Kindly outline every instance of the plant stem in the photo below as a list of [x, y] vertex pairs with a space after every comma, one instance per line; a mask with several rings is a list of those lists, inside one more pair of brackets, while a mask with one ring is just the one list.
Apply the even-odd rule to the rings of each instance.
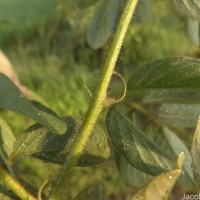
[[24, 187], [5, 170], [2, 168], [0, 168], [0, 179], [6, 187], [12, 191], [22, 200], [38, 200], [30, 194]]
[[86, 143], [102, 109], [103, 109], [105, 100], [107, 96], [107, 90], [114, 71], [115, 65], [117, 61], [123, 42], [126, 33], [134, 11], [136, 7], [138, 0], [127, 0], [126, 4], [119, 23], [117, 29], [116, 33], [114, 37], [113, 42], [107, 57], [103, 70], [100, 82], [98, 86], [97, 91], [91, 103], [91, 105], [86, 115], [86, 117], [80, 129], [80, 132], [72, 148], [72, 149], [63, 166], [60, 174], [56, 181], [55, 186], [52, 191], [49, 197], [49, 200], [59, 200], [70, 173], [75, 166]]

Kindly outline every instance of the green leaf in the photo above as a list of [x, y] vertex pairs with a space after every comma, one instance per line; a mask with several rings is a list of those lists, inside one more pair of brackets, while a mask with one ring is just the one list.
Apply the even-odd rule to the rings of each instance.
[[14, 111], [22, 114], [33, 119], [41, 124], [45, 127], [54, 132], [61, 134], [65, 132], [67, 128], [65, 123], [55, 114], [50, 113], [50, 110], [43, 106], [38, 107], [33, 105], [32, 103], [28, 101], [15, 85], [11, 82], [9, 78], [8, 78], [4, 75], [0, 73], [0, 107], [6, 109]]
[[128, 82], [128, 90], [141, 90], [164, 89], [200, 89], [200, 60], [187, 57], [169, 57], [153, 61], [139, 68], [133, 73]]
[[186, 127], [190, 128], [191, 127], [195, 127], [200, 111], [200, 105], [196, 104], [163, 104], [159, 107], [158, 111], [153, 110], [152, 114], [154, 113], [158, 118], [161, 123], [166, 125], [170, 127]]
[[[143, 103], [148, 104], [159, 104], [164, 102], [169, 103], [176, 103], [195, 104], [199, 104], [200, 102], [200, 90], [193, 90], [175, 89], [171, 89], [173, 90], [167, 89], [161, 89], [157, 90], [152, 90], [148, 91], [144, 94], [143, 95]], [[130, 96], [132, 96], [131, 93]]]
[[197, 20], [190, 20], [190, 18], [188, 21], [188, 25], [187, 29], [189, 37], [192, 41], [194, 44], [199, 45], [200, 45], [200, 30], [199, 25], [200, 27], [200, 22]]
[[151, 1], [149, 0], [140, 0], [138, 3], [137, 8], [136, 6], [136, 10], [133, 16], [134, 20], [134, 22], [144, 22], [148, 20], [151, 15]]
[[153, 141], [148, 138], [148, 136], [132, 124], [132, 123], [113, 108], [108, 111], [107, 117], [107, 128], [110, 135], [111, 140], [117, 151], [121, 153], [129, 163], [139, 170], [152, 175], [156, 175], [164, 171], [172, 169], [174, 165], [172, 159], [159, 149]]
[[182, 15], [188, 18], [190, 18], [196, 20], [200, 20], [200, 1], [198, 0], [171, 0], [171, 3], [172, 1], [174, 5], [178, 12]]
[[104, 45], [104, 44], [108, 39], [111, 35], [115, 26], [116, 21], [119, 14], [120, 8], [122, 8], [122, 5], [123, 1], [119, 0], [102, 0], [99, 5], [95, 14], [90, 22], [87, 32], [87, 41], [90, 46], [94, 49], [97, 49]]
[[[46, 161], [62, 164], [65, 160], [74, 142], [81, 124], [81, 120], [76, 118], [70, 117], [69, 116], [62, 119], [68, 124], [68, 129], [66, 133], [62, 135], [55, 134], [49, 131], [45, 128], [38, 124], [36, 124], [27, 129], [20, 139], [18, 139], [14, 147], [15, 155], [33, 156]], [[78, 164], [80, 166], [85, 166], [96, 165], [102, 162], [109, 157], [110, 151], [107, 141], [107, 137], [100, 125], [96, 125], [93, 130], [91, 135], [87, 142], [85, 147], [79, 159]]]
[[142, 172], [131, 165], [127, 162], [127, 160], [116, 151], [115, 152], [114, 157], [115, 155], [115, 161], [118, 169], [120, 173], [120, 174], [126, 183], [131, 184], [133, 186], [137, 187], [141, 187], [145, 185], [148, 181], [152, 179], [152, 176], [149, 175], [143, 172]]
[[7, 155], [8, 156], [13, 152], [13, 148], [14, 144], [16, 141], [16, 139], [8, 124], [1, 118], [0, 119], [0, 130], [1, 128], [0, 135], [0, 146], [1, 144], [3, 148]]
[[200, 185], [200, 166], [199, 168], [200, 164], [200, 115], [199, 117], [196, 130], [193, 138], [191, 153], [192, 157], [192, 166], [194, 177], [195, 182], [199, 185]]
[[76, 0], [72, 2], [76, 4], [76, 6], [77, 6], [81, 9], [85, 9], [97, 3], [99, 0]]
[[181, 169], [177, 169], [175, 170], [169, 171], [161, 174], [154, 179], [149, 183], [140, 191], [131, 199], [134, 200], [143, 200], [141, 199], [148, 200], [164, 200], [168, 199], [168, 197], [173, 187], [181, 173]]
[[[173, 153], [176, 158], [182, 151], [184, 153], [185, 157], [185, 159], [183, 165], [183, 169], [182, 173], [180, 177], [181, 182], [185, 184], [186, 185], [191, 186], [195, 186], [194, 178], [193, 175], [191, 166], [192, 160], [191, 155], [189, 151], [185, 145], [177, 135], [167, 128], [165, 126], [162, 131], [162, 134], [168, 144], [168, 148], [170, 148], [172, 153], [170, 154], [173, 155]], [[166, 150], [167, 152], [167, 148], [163, 148]]]
[[105, 200], [105, 196], [104, 187], [103, 185], [99, 183], [100, 184], [95, 184], [90, 186], [85, 189], [80, 193], [79, 193], [75, 199], [76, 200]]

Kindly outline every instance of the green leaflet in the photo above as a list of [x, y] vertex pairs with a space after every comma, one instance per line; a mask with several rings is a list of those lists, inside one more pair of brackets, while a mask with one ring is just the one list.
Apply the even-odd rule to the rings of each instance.
[[185, 158], [184, 162], [182, 167], [183, 169], [182, 173], [180, 177], [182, 182], [186, 185], [193, 186], [195, 186], [194, 179], [191, 166], [192, 160], [192, 159], [191, 155], [189, 151], [185, 145], [177, 135], [167, 128], [165, 126], [163, 129], [163, 134], [169, 145], [173, 153], [176, 157], [182, 152], [184, 152]]
[[[26, 130], [25, 134], [22, 135], [21, 139], [18, 139], [14, 147], [15, 155], [33, 156], [43, 160], [55, 163], [63, 164], [65, 160], [70, 151], [76, 137], [81, 124], [81, 120], [79, 119], [68, 116], [63, 118], [67, 125], [68, 125], [68, 129], [66, 133], [62, 135], [55, 134], [49, 131], [45, 128], [38, 124], [32, 126]], [[107, 137], [102, 128], [98, 125], [96, 125], [93, 130], [91, 135], [82, 153], [78, 162], [78, 166], [85, 166], [96, 165], [102, 162], [109, 157], [110, 151], [107, 141]]]
[[76, 200], [105, 200], [105, 196], [104, 187], [103, 185], [99, 183], [100, 184], [95, 184], [88, 187], [79, 193], [75, 199]]
[[155, 89], [156, 90], [152, 90], [148, 91], [144, 94], [143, 95], [143, 102], [146, 104], [152, 104], [169, 103], [176, 103], [195, 104], [199, 104], [200, 102], [200, 90], [195, 90], [173, 89], [159, 89], [159, 91]]
[[135, 22], [144, 22], [148, 20], [151, 15], [151, 1], [149, 0], [140, 0], [138, 3], [136, 10], [133, 16]]
[[199, 168], [200, 162], [200, 117], [199, 117], [196, 130], [194, 135], [193, 140], [191, 152], [192, 158], [192, 166], [194, 177], [195, 182], [199, 185], [200, 185], [200, 166]]
[[90, 46], [94, 49], [97, 49], [104, 45], [104, 44], [108, 39], [111, 35], [115, 26], [115, 24], [119, 14], [121, 14], [119, 12], [122, 6], [123, 2], [122, 0], [101, 0], [101, 1], [94, 16], [93, 17], [89, 25], [87, 32], [87, 41]]
[[199, 20], [194, 20], [188, 19], [188, 24], [187, 29], [189, 37], [192, 41], [194, 44], [199, 45], [200, 45], [200, 24]]
[[75, 0], [72, 2], [76, 4], [75, 5], [82, 9], [85, 9], [97, 3], [99, 0]]
[[139, 68], [133, 73], [128, 82], [128, 90], [151, 90], [156, 88], [159, 93], [159, 89], [196, 89], [200, 89], [200, 80], [199, 82], [200, 74], [200, 60], [187, 57], [169, 57], [153, 61]]
[[200, 1], [198, 0], [170, 0], [174, 5], [178, 12], [182, 15], [188, 18], [190, 18], [196, 20], [200, 20]]
[[126, 183], [130, 184], [136, 187], [141, 187], [145, 185], [148, 181], [152, 179], [152, 176], [149, 175], [145, 173], [138, 170], [130, 164], [129, 164], [127, 160], [116, 151], [115, 150], [114, 158], [115, 156], [115, 161], [120, 174]]
[[132, 123], [113, 108], [111, 108], [107, 115], [107, 128], [112, 142], [118, 152], [120, 152], [129, 163], [139, 170], [152, 175], [156, 175], [164, 171], [171, 170], [174, 166], [173, 161], [152, 142], [142, 131], [135, 127]]
[[10, 80], [8, 77], [0, 73], [0, 107], [6, 109], [14, 111], [22, 114], [33, 119], [41, 124], [45, 127], [54, 132], [61, 134], [65, 132], [67, 128], [65, 123], [53, 112], [49, 109], [41, 105], [39, 107], [39, 102], [36, 106], [34, 105], [24, 97], [24, 96], [19, 90]]
[[158, 110], [152, 109], [151, 113], [157, 116], [159, 120], [161, 123], [170, 127], [195, 127], [200, 111], [200, 105], [196, 104], [161, 104], [163, 105], [159, 106]]
[[12, 131], [7, 123], [1, 118], [0, 119], [0, 130], [1, 128], [0, 135], [0, 146], [1, 144], [3, 148], [7, 155], [8, 157], [13, 151], [13, 147], [16, 140], [16, 139]]

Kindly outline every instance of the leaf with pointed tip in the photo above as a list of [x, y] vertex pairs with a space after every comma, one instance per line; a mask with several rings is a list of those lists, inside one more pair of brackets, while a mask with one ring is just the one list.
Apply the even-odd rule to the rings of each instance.
[[200, 166], [199, 168], [200, 164], [200, 115], [199, 117], [196, 130], [193, 138], [191, 153], [192, 157], [192, 166], [194, 177], [195, 182], [199, 185], [200, 185]]
[[139, 1], [134, 14], [133, 16], [134, 22], [138, 22], [138, 23], [147, 21], [151, 15], [151, 1], [149, 0], [141, 0]]
[[99, 183], [100, 184], [97, 184], [91, 185], [79, 193], [75, 199], [76, 200], [104, 200], [105, 198], [104, 186], [103, 185]]
[[99, 5], [95, 14], [90, 22], [87, 32], [87, 41], [91, 48], [92, 47], [93, 49], [97, 49], [104, 45], [104, 44], [108, 39], [111, 35], [115, 26], [116, 21], [119, 14], [119, 12], [122, 6], [123, 1], [119, 0], [102, 0]]
[[137, 169], [127, 162], [127, 160], [116, 151], [115, 150], [114, 158], [115, 156], [115, 161], [120, 174], [126, 183], [131, 184], [131, 185], [136, 187], [140, 187], [144, 186], [147, 182], [153, 178], [153, 177]]
[[141, 199], [150, 200], [164, 200], [168, 199], [168, 197], [173, 187], [181, 173], [181, 169], [176, 169], [174, 170], [162, 173], [150, 182], [140, 191], [131, 199], [134, 200], [143, 200]]
[[174, 5], [178, 12], [182, 15], [188, 18], [190, 18], [196, 20], [200, 20], [200, 1], [198, 0], [170, 0]]
[[77, 4], [75, 5], [82, 9], [85, 9], [97, 3], [99, 0], [74, 0], [73, 3]]
[[199, 45], [200, 43], [200, 24], [199, 20], [193, 20], [189, 19], [188, 22], [187, 30], [188, 32], [189, 37], [192, 41], [194, 44]]
[[12, 110], [12, 111], [20, 113], [33, 119], [41, 124], [45, 127], [52, 131], [57, 133], [62, 134], [66, 131], [67, 128], [65, 123], [56, 115], [55, 114], [51, 114], [43, 109], [39, 109], [30, 102], [24, 96], [9, 78], [3, 74], [0, 73], [0, 107], [5, 109]]
[[158, 93], [160, 89], [200, 89], [200, 60], [192, 58], [186, 57], [168, 57], [153, 61], [145, 65], [134, 72], [130, 78], [127, 85], [129, 90], [148, 90], [157, 89]]
[[129, 120], [124, 117], [117, 111], [112, 107], [107, 114], [107, 127], [111, 140], [117, 151], [119, 151], [129, 163], [139, 170], [152, 175], [156, 175], [164, 171], [170, 170], [170, 169], [174, 168], [174, 164], [172, 159], [167, 155], [159, 149], [153, 141], [148, 138], [148, 136], [132, 124]]
[[[32, 156], [36, 157], [45, 161], [62, 164], [65, 160], [74, 142], [81, 124], [81, 120], [79, 119], [68, 116], [63, 118], [67, 125], [68, 125], [68, 129], [66, 133], [62, 135], [55, 134], [49, 131], [45, 128], [38, 124], [36, 124], [27, 129], [20, 139], [18, 139], [14, 146], [15, 154], [16, 155]], [[107, 137], [100, 125], [95, 125], [91, 135], [87, 142], [85, 147], [79, 159], [78, 164], [80, 166], [85, 166], [96, 165], [102, 162], [109, 157], [110, 151], [107, 141]]]

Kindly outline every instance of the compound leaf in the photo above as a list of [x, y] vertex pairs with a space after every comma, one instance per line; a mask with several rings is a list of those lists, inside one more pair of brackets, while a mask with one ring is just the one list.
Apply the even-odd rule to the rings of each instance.
[[190, 18], [196, 20], [200, 20], [200, 1], [198, 0], [171, 0], [171, 1], [174, 5], [178, 12], [182, 15], [188, 18]]
[[111, 35], [115, 26], [116, 21], [119, 13], [120, 8], [123, 7], [120, 5], [124, 2], [120, 0], [102, 0], [99, 5], [95, 14], [90, 22], [87, 33], [87, 41], [88, 43], [93, 49], [97, 49], [101, 47], [108, 39]]
[[173, 160], [169, 158], [169, 156], [162, 151], [156, 145], [153, 141], [148, 138], [148, 136], [139, 129], [132, 124], [129, 120], [124, 117], [117, 111], [112, 107], [107, 114], [107, 128], [112, 142], [118, 152], [132, 165], [139, 170], [152, 175], [156, 175], [164, 171], [170, 170], [174, 167]]
[[[81, 120], [76, 118], [70, 117], [69, 116], [62, 119], [68, 124], [68, 129], [66, 133], [62, 135], [55, 134], [51, 132], [47, 129], [38, 124], [36, 124], [27, 129], [20, 139], [18, 139], [14, 146], [15, 154], [16, 155], [32, 156], [36, 157], [45, 161], [62, 164], [65, 160], [74, 142], [81, 124]], [[109, 157], [110, 151], [107, 141], [107, 137], [100, 125], [96, 125], [93, 130], [91, 135], [87, 142], [83, 152], [82, 153], [78, 162], [78, 166], [85, 166], [96, 165], [102, 162]]]
[[0, 73], [0, 107], [6, 109], [14, 111], [22, 114], [33, 119], [41, 124], [45, 127], [54, 132], [61, 134], [65, 132], [67, 128], [65, 123], [55, 114], [53, 114], [48, 111], [47, 112], [43, 109], [44, 105], [42, 109], [39, 109], [30, 102], [24, 96], [9, 78], [3, 74]]

